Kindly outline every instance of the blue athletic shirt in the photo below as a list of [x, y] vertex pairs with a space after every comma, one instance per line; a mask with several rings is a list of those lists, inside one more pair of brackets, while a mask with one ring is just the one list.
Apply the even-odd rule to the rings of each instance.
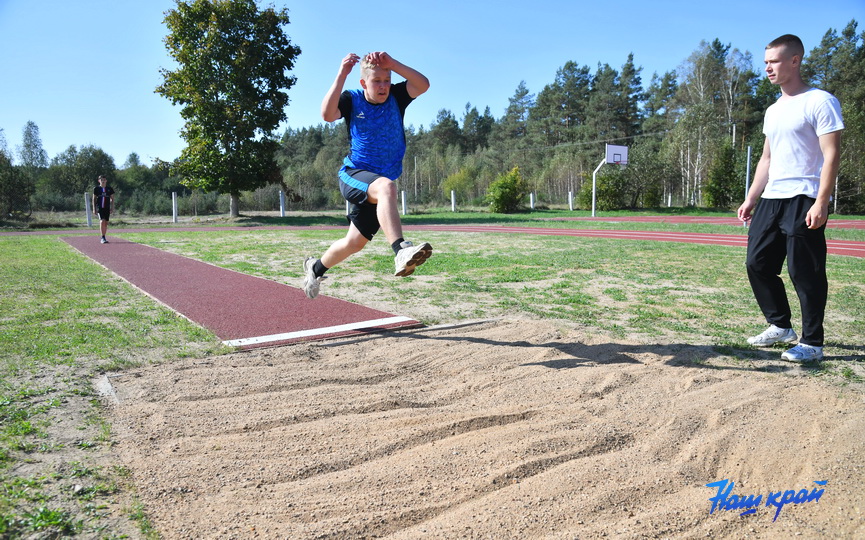
[[344, 160], [344, 167], [340, 175], [345, 182], [347, 176], [343, 172], [345, 167], [366, 170], [393, 180], [397, 179], [402, 173], [402, 163], [406, 147], [404, 127], [404, 115], [406, 107], [414, 100], [408, 95], [407, 82], [392, 84], [388, 98], [383, 104], [372, 104], [365, 99], [363, 90], [346, 90], [340, 96], [339, 109], [346, 122], [350, 143], [350, 153]]

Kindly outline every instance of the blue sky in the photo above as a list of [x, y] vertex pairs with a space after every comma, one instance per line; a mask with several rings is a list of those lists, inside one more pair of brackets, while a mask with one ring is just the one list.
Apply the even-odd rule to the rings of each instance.
[[[432, 2], [380, 1], [368, 4], [338, 0], [276, 1], [275, 7], [288, 7], [291, 23], [285, 31], [302, 52], [293, 71], [299, 82], [289, 91], [288, 126], [299, 128], [320, 124], [319, 106], [345, 54], [384, 50], [430, 77], [432, 88], [407, 110], [407, 124], [430, 126], [440, 109], [449, 109], [460, 120], [467, 102], [500, 118], [521, 79], [534, 94], [554, 80], [556, 70], [570, 60], [594, 70], [600, 61], [619, 69], [631, 52], [647, 87], [652, 74], [676, 69], [704, 41], [716, 39], [753, 55], [755, 69], [761, 69], [765, 43], [784, 33], [799, 34], [809, 52], [831, 27], [840, 32], [852, 18], [865, 30], [865, 0], [829, 0], [815, 5], [812, 0], [695, 2], [679, 0], [590, 2], [580, 0], [479, 2], [446, 0]], [[159, 69], [174, 67], [162, 43], [167, 31], [163, 24], [164, 12], [176, 6], [174, 0], [0, 0], [0, 124], [9, 149], [16, 155], [24, 125], [31, 120], [37, 124], [49, 160], [72, 145], [101, 147], [121, 166], [132, 151], [138, 153], [144, 163], [177, 158], [184, 144], [178, 133], [182, 125], [179, 109], [153, 91], [162, 80]], [[358, 73], [349, 77], [349, 86], [357, 87]]]

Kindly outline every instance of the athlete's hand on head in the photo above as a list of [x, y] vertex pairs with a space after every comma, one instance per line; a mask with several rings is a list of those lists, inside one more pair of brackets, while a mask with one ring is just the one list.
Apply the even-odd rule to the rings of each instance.
[[360, 60], [360, 58], [357, 54], [353, 53], [349, 53], [341, 62], [340, 72], [347, 75]]
[[370, 63], [384, 69], [392, 69], [395, 61], [393, 59], [388, 53], [381, 51], [376, 52], [368, 53], [367, 57]]

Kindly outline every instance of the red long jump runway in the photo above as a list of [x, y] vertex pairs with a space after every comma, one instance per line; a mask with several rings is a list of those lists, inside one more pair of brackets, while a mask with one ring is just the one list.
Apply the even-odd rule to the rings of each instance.
[[[747, 247], [747, 235], [734, 235], [691, 233], [676, 233], [652, 231], [604, 230], [568, 229], [500, 226], [418, 225], [404, 227], [410, 230], [422, 230], [448, 232], [494, 233], [517, 233], [543, 235], [604, 238], [638, 240], [665, 241], [717, 245]], [[865, 242], [834, 240], [827, 240], [827, 251], [832, 254], [859, 257], [865, 257]]]
[[70, 245], [165, 305], [216, 334], [225, 344], [245, 349], [374, 332], [389, 329], [415, 327], [422, 325], [418, 321], [376, 310], [338, 299], [320, 296], [311, 302], [300, 289], [265, 279], [247, 275], [170, 253], [148, 246], [113, 237], [109, 244], [101, 245], [95, 235], [62, 238]]

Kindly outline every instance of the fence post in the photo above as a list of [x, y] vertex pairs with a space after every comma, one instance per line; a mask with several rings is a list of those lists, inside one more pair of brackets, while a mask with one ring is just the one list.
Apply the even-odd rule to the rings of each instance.
[[173, 223], [177, 223], [178, 221], [177, 195], [177, 193], [176, 192], [172, 192], [172, 219]]
[[451, 200], [452, 212], [456, 212], [456, 206], [455, 195], [455, 191], [453, 190], [451, 190]]
[[280, 190], [279, 195], [280, 213], [280, 217], [285, 217], [285, 194], [283, 190]]
[[88, 193], [85, 192], [84, 197], [87, 226], [92, 228], [92, 210], [90, 207], [91, 200], [88, 196]]
[[573, 206], [573, 193], [574, 192], [570, 191], [568, 193], [569, 210], [572, 211], [573, 211], [574, 207]]
[[535, 208], [535, 196], [534, 192], [530, 192], [530, 207], [533, 211]]

